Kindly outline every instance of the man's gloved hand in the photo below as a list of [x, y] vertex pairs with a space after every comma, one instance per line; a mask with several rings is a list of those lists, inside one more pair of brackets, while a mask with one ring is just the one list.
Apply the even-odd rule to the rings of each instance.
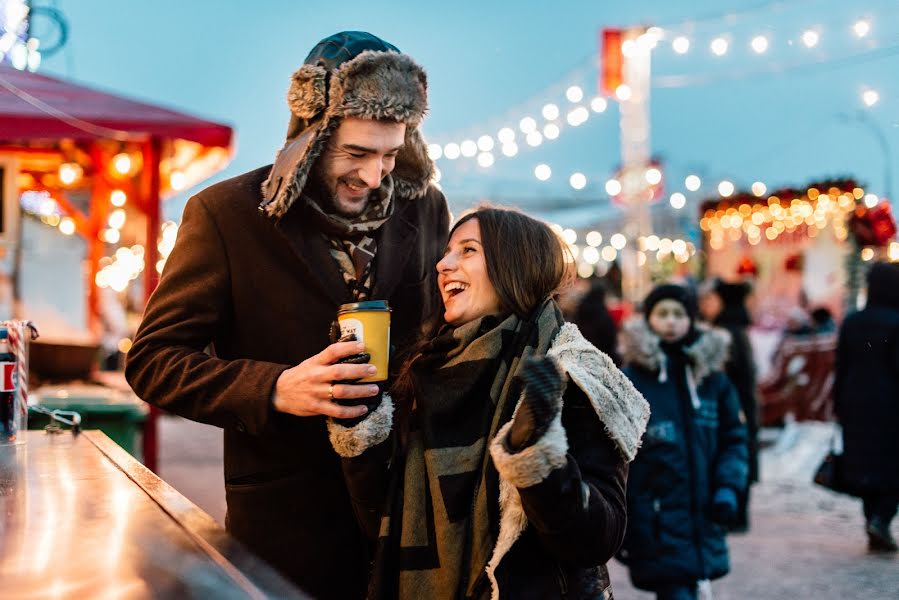
[[[352, 406], [365, 405], [368, 410], [363, 416], [347, 419], [332, 419], [337, 423], [345, 427], [352, 427], [358, 424], [378, 408], [381, 403], [384, 389], [382, 384], [378, 384], [378, 393], [372, 397], [347, 399], [334, 398], [333, 402], [343, 406]], [[352, 355], [339, 359], [335, 364], [367, 364], [370, 360], [370, 354], [364, 352]], [[356, 336], [352, 332], [339, 338], [339, 326], [334, 321], [331, 331], [332, 342], [349, 342], [356, 341]], [[332, 383], [355, 383], [359, 380], [339, 380]]]
[[717, 490], [713, 497], [710, 512], [710, 518], [714, 521], [722, 525], [728, 525], [734, 522], [737, 516], [738, 501], [737, 494], [732, 488], [726, 487], [722, 487]]
[[547, 356], [536, 358], [528, 358], [523, 363], [521, 377], [524, 385], [523, 398], [514, 418], [505, 443], [507, 450], [513, 453], [520, 451], [534, 444], [547, 430], [553, 419], [561, 408], [561, 396], [564, 379], [564, 375], [555, 360]]

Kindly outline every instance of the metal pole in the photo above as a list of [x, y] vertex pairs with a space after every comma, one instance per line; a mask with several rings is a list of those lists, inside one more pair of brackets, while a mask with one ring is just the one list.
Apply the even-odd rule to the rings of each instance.
[[638, 240], [652, 234], [651, 216], [649, 212], [650, 187], [645, 177], [646, 170], [650, 163], [650, 116], [649, 109], [652, 41], [642, 29], [627, 30], [624, 37], [628, 49], [624, 53], [623, 81], [630, 91], [630, 97], [620, 98], [620, 115], [622, 178], [622, 198], [626, 206], [627, 221], [623, 230], [627, 243], [622, 252], [622, 291], [624, 298], [633, 303], [641, 301], [649, 289], [648, 269], [639, 264]]

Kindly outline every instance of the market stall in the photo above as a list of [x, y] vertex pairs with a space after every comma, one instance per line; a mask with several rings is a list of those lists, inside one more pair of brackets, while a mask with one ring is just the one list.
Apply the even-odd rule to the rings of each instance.
[[702, 204], [700, 224], [707, 275], [728, 280], [749, 279], [756, 291], [748, 304], [755, 324], [750, 333], [760, 371], [761, 418], [764, 425], [781, 421], [788, 413], [799, 419], [829, 419], [832, 413], [831, 402], [836, 330], [820, 331], [791, 322], [791, 315], [807, 313], [814, 309], [827, 309], [836, 319], [859, 306], [866, 264], [877, 258], [899, 260], [899, 244], [893, 241], [896, 232], [889, 201], [870, 193], [852, 179], [815, 182], [801, 188], [780, 189], [769, 193], [760, 183], [751, 191], [707, 200]]
[[[0, 65], [0, 187], [3, 203], [0, 222], [0, 304], [5, 297], [8, 316], [19, 317], [29, 306], [21, 294], [23, 225], [38, 222], [53, 235], [84, 238], [83, 253], [74, 264], [85, 266], [75, 281], [82, 285], [89, 338], [80, 344], [99, 349], [100, 337], [119, 331], [110, 324], [109, 307], [136, 290], [142, 303], [152, 293], [178, 230], [174, 223], [162, 223], [161, 201], [201, 181], [225, 166], [232, 156], [233, 133], [230, 127], [150, 104], [134, 101], [57, 79]], [[144, 443], [144, 459], [149, 468], [155, 468], [156, 454], [155, 419], [147, 419]], [[122, 352], [128, 352], [129, 337], [120, 333], [114, 342]], [[53, 329], [44, 324], [45, 339], [54, 339]]]

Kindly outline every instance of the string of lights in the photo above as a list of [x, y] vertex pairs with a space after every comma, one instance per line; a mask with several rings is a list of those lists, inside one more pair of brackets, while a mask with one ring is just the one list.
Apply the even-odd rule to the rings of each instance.
[[[522, 149], [536, 148], [547, 142], [556, 140], [568, 129], [581, 126], [593, 116], [605, 112], [609, 101], [599, 96], [585, 100], [584, 86], [572, 83], [565, 91], [565, 103], [554, 97], [544, 102], [537, 119], [533, 110], [517, 119], [511, 118], [494, 134], [488, 131], [447, 142], [429, 144], [429, 156], [439, 164], [435, 180], [439, 183], [441, 176], [439, 166], [451, 161], [473, 159], [484, 172], [494, 166], [498, 159], [519, 157]], [[665, 44], [677, 55], [683, 56], [696, 46], [693, 37], [681, 31], [693, 28], [697, 22], [728, 18], [731, 23], [736, 22], [732, 14], [691, 20], [664, 27], [651, 27], [638, 39], [625, 41], [621, 50], [625, 55], [636, 50], [639, 43], [657, 51]], [[899, 51], [899, 44], [882, 46], [873, 37], [873, 24], [869, 18], [856, 18], [848, 29], [850, 35], [859, 40], [864, 39], [873, 48], [861, 53], [824, 60], [817, 59], [813, 64], [817, 66], [847, 62], [854, 64], [867, 58], [879, 58]], [[681, 87], [706, 83], [722, 77], [732, 79], [741, 75], [730, 70], [725, 74], [662, 75], [654, 78], [653, 87]], [[803, 29], [799, 33], [800, 43], [790, 47], [810, 50], [819, 47], [825, 40], [823, 27]], [[734, 46], [735, 37], [729, 33], [713, 37], [707, 48], [711, 54], [720, 57], [726, 55]], [[758, 34], [751, 37], [748, 42], [754, 53], [762, 56], [773, 46], [773, 35]], [[580, 170], [564, 174], [573, 190], [583, 190], [591, 181]], [[540, 181], [548, 181], [560, 171], [545, 163], [533, 166], [533, 176]], [[860, 100], [865, 107], [871, 108], [880, 101], [880, 94], [874, 87], [867, 87], [860, 91]], [[803, 63], [767, 63], [764, 72], [782, 72], [809, 66], [807, 61]], [[742, 11], [742, 15], [758, 14], [761, 9], [771, 10], [783, 8], [784, 2], [769, 3]], [[627, 100], [630, 90], [624, 84], [615, 91], [615, 99]], [[579, 66], [558, 80], [572, 82], [575, 73], [582, 75], [583, 67]], [[610, 179], [606, 184], [606, 191], [618, 189]], [[537, 95], [524, 105], [540, 105]], [[560, 87], [558, 82], [547, 88], [556, 91]]]

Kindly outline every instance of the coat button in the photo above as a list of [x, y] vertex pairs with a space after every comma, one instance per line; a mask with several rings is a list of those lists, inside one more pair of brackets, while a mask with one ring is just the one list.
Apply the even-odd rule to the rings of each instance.
[[236, 427], [237, 431], [242, 432], [242, 433], [246, 432], [246, 426], [243, 421], [239, 420], [237, 420]]

